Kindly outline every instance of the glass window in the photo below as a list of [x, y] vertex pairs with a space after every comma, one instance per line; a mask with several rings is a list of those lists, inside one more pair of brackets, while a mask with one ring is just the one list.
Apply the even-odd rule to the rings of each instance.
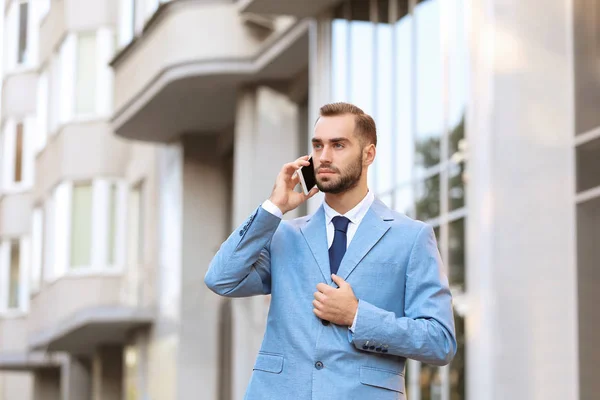
[[448, 177], [449, 181], [448, 194], [448, 201], [449, 211], [461, 208], [465, 206], [465, 179], [464, 181], [465, 173], [465, 163], [461, 162], [460, 164], [451, 163], [448, 168]]
[[43, 211], [41, 208], [35, 208], [33, 212], [32, 221], [32, 240], [33, 248], [31, 274], [31, 287], [32, 291], [36, 291], [40, 289], [41, 285], [42, 267], [44, 260], [43, 256], [44, 252], [43, 237], [44, 239], [43, 230], [44, 230]]
[[48, 128], [49, 123], [48, 118], [49, 90], [48, 70], [47, 68], [42, 71], [38, 80], [37, 97], [37, 130], [36, 151], [41, 151], [45, 146], [47, 142]]
[[415, 212], [414, 208], [415, 204], [415, 195], [412, 184], [407, 184], [402, 187], [396, 190], [394, 194], [394, 210], [402, 213], [410, 217], [415, 218]]
[[125, 347], [124, 355], [125, 373], [124, 381], [125, 385], [125, 400], [140, 400], [140, 396], [138, 390], [138, 378], [137, 380], [139, 359], [137, 350], [134, 345], [130, 345]]
[[420, 372], [421, 400], [442, 400], [442, 391], [443, 389], [441, 376], [439, 368], [435, 366], [426, 364], [421, 364]]
[[[394, 111], [395, 119], [394, 130], [395, 136], [396, 184], [405, 184], [414, 180], [415, 150], [415, 143], [413, 131], [414, 113], [413, 94], [414, 90], [413, 38], [413, 16], [409, 14], [401, 17], [395, 24], [394, 41], [395, 57], [395, 107]], [[399, 9], [405, 2], [400, 0]]]
[[350, 53], [349, 75], [350, 79], [349, 96], [349, 101], [359, 107], [367, 114], [373, 115], [373, 108], [374, 66], [372, 61], [374, 58], [374, 26], [371, 22], [363, 21], [352, 21], [350, 24], [350, 41], [351, 45], [349, 49]]
[[348, 97], [347, 87], [348, 85], [348, 77], [349, 61], [348, 57], [349, 39], [349, 22], [344, 19], [335, 19], [332, 23], [332, 71], [336, 71], [332, 76], [332, 97], [333, 101], [347, 101]]
[[29, 6], [28, 2], [24, 2], [19, 5], [19, 12], [18, 39], [18, 47], [17, 60], [18, 64], [24, 64], [27, 60], [28, 28], [28, 22]]
[[376, 92], [374, 96], [373, 116], [377, 124], [378, 139], [376, 160], [373, 166], [375, 170], [375, 181], [372, 185], [377, 193], [387, 192], [391, 190], [394, 184], [393, 173], [395, 164], [393, 157], [394, 146], [393, 142], [394, 110], [394, 86], [395, 72], [393, 47], [394, 37], [393, 26], [389, 22], [389, 1], [380, 1], [376, 3], [378, 14], [377, 22], [375, 26], [375, 70], [374, 87]]
[[108, 246], [108, 265], [115, 265], [117, 261], [116, 258], [117, 234], [118, 218], [118, 186], [116, 183], [111, 183], [109, 186], [109, 206], [108, 219], [109, 217], [108, 226], [108, 236], [107, 240]]
[[89, 266], [91, 263], [92, 223], [92, 185], [89, 183], [80, 183], [73, 186], [72, 201], [71, 228], [71, 267], [75, 268], [83, 266]]
[[129, 221], [128, 225], [129, 229], [128, 251], [129, 257], [128, 261], [130, 265], [135, 265], [140, 263], [143, 259], [144, 228], [143, 219], [143, 183], [140, 183], [133, 188], [130, 192], [129, 205]]
[[9, 286], [8, 309], [18, 309], [20, 305], [20, 267], [21, 259], [20, 248], [20, 244], [19, 240], [10, 240], [10, 259], [9, 282]]
[[96, 37], [95, 33], [87, 33], [78, 35], [77, 50], [77, 68], [76, 72], [77, 76], [76, 91], [76, 114], [89, 114], [94, 113], [96, 102], [96, 70], [97, 66], [96, 47]]
[[135, 24], [136, 4], [136, 0], [120, 0], [119, 3], [120, 10], [119, 15], [119, 26], [118, 43], [119, 47], [123, 47], [130, 43], [134, 36]]
[[23, 181], [23, 171], [24, 139], [24, 132], [23, 123], [17, 123], [16, 127], [15, 148], [15, 153], [14, 178], [14, 182], [17, 183]]
[[414, 12], [414, 16], [416, 23], [416, 81], [416, 151], [421, 154], [421, 158], [417, 160], [418, 166], [427, 167], [440, 163], [440, 141], [443, 129], [443, 107], [442, 74], [440, 19], [440, 0], [429, 0], [419, 2]]
[[425, 221], [436, 218], [440, 216], [440, 175], [438, 174], [417, 183], [416, 188], [416, 203], [415, 207], [416, 211], [416, 218], [420, 220]]
[[454, 291], [465, 291], [465, 285], [465, 221], [464, 217], [454, 221], [449, 224], [448, 255], [449, 282]]
[[457, 341], [457, 352], [453, 360], [450, 365], [449, 377], [450, 385], [450, 400], [464, 400], [466, 395], [465, 386], [465, 370], [466, 354], [465, 347], [466, 343], [465, 330], [465, 321], [462, 316], [455, 312], [454, 314], [455, 320], [455, 329]]

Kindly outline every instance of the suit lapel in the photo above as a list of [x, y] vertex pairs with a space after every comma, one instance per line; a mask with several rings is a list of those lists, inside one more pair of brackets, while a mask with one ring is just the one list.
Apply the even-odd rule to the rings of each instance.
[[376, 199], [370, 208], [360, 224], [343, 258], [337, 275], [346, 280], [350, 274], [358, 264], [383, 236], [390, 228], [389, 221], [394, 219], [392, 214], [385, 204]]
[[325, 222], [325, 214], [322, 204], [318, 210], [314, 213], [303, 227], [301, 227], [301, 231], [310, 248], [311, 251], [327, 283], [331, 285], [332, 281], [330, 272], [329, 255], [327, 245], [327, 236]]

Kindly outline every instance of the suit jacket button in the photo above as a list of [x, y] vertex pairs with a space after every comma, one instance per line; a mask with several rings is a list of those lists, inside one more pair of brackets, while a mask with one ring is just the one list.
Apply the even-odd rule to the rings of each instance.
[[377, 347], [375, 350], [378, 352], [381, 352], [382, 351], [381, 347]]
[[325, 326], [327, 326], [331, 323], [329, 321], [321, 319], [321, 323]]
[[321, 361], [317, 361], [315, 364], [315, 368], [318, 370], [321, 370], [324, 366], [322, 362]]
[[374, 350], [375, 348], [375, 346], [370, 346], [369, 348], [370, 350]]
[[368, 345], [364, 345], [361, 347], [365, 350], [369, 349], [369, 346]]
[[382, 353], [387, 353], [388, 351], [388, 349], [384, 348], [383, 350], [382, 348]]
[[239, 233], [240, 236], [243, 236], [244, 232], [243, 230], [240, 230]]

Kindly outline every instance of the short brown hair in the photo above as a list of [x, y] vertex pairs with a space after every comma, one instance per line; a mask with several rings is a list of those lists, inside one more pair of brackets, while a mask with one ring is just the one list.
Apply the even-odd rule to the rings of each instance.
[[350, 114], [355, 115], [355, 132], [361, 141], [363, 145], [370, 144], [377, 145], [377, 139], [376, 126], [375, 122], [371, 116], [367, 114], [361, 109], [353, 104], [342, 102], [337, 102], [324, 105], [320, 109], [320, 117], [335, 116]]

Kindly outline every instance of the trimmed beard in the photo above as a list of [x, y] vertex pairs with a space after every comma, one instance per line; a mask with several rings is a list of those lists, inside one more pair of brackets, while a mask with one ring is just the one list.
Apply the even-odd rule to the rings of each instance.
[[[362, 173], [362, 168], [363, 157], [362, 151], [357, 159], [343, 171], [340, 170], [331, 166], [322, 167], [324, 168], [331, 169], [339, 173], [340, 176], [338, 181], [332, 180], [325, 182], [320, 181], [316, 179], [318, 188], [321, 192], [326, 193], [339, 194], [347, 191], [357, 186], [360, 180]], [[316, 172], [318, 175], [318, 170]]]

